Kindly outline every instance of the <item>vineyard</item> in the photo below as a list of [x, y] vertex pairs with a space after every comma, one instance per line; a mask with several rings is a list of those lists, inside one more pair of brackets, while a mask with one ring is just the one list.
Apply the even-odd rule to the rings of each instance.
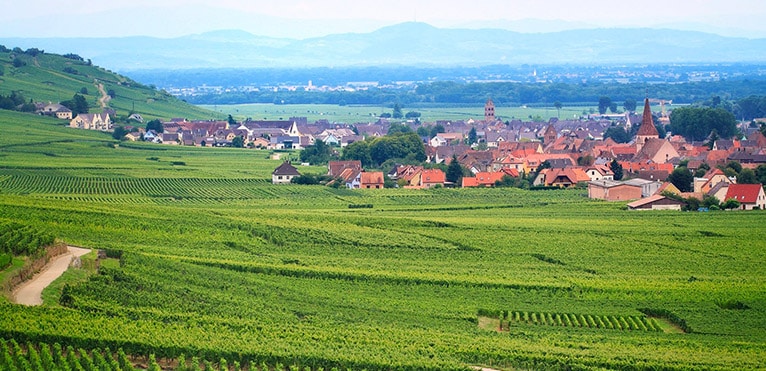
[[[110, 257], [90, 273], [71, 268], [59, 284], [50, 286], [41, 307], [24, 307], [0, 299], [0, 369], [126, 370], [130, 368], [196, 370], [466, 370], [475, 365], [501, 369], [554, 369], [709, 370], [760, 369], [766, 362], [766, 241], [766, 212], [629, 212], [624, 204], [590, 201], [582, 190], [458, 189], [404, 190], [354, 190], [270, 184], [270, 173], [279, 163], [262, 151], [123, 144], [94, 133], [73, 132], [46, 118], [0, 114], [0, 231], [0, 237], [22, 251], [24, 244], [54, 238], [72, 245], [108, 251]], [[19, 137], [26, 131], [45, 134], [45, 144]], [[496, 321], [492, 332], [480, 326], [485, 317]], [[321, 173], [322, 167], [304, 167], [301, 171]]]

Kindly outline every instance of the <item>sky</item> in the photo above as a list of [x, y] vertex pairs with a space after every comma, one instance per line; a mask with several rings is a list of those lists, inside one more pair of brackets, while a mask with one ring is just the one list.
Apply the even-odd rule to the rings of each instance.
[[296, 38], [300, 39], [349, 32], [365, 33], [389, 25], [411, 21], [425, 22], [437, 27], [454, 28], [500, 28], [523, 32], [548, 32], [568, 29], [606, 27], [637, 27], [668, 28], [703, 31], [738, 37], [766, 38], [766, 0], [697, 0], [693, 1], [655, 0], [634, 1], [574, 0], [278, 0], [274, 1], [258, 0], [103, 0], [1, 0], [4, 5], [0, 14], [0, 37], [105, 37], [146, 36], [169, 38], [221, 29], [238, 29], [262, 36]]

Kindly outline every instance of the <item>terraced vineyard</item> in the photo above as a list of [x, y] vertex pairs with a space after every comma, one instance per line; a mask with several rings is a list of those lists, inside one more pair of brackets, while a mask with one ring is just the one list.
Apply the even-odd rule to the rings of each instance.
[[[316, 186], [272, 186], [267, 179], [279, 162], [267, 159], [267, 153], [249, 150], [117, 145], [107, 137], [69, 131], [46, 119], [0, 113], [0, 125], [12, 136], [0, 135], [0, 225], [20, 225], [19, 230], [42, 231], [73, 245], [106, 250], [118, 258], [82, 279], [71, 271], [42, 307], [24, 307], [0, 301], [0, 338], [5, 340], [0, 368], [11, 363], [20, 369], [48, 358], [112, 365], [126, 358], [149, 368], [151, 354], [159, 365], [175, 369], [182, 354], [187, 365], [218, 369], [222, 363], [255, 369], [464, 370], [476, 365], [502, 369], [720, 369], [759, 369], [766, 363], [766, 272], [762, 267], [766, 259], [765, 212], [628, 212], [622, 204], [589, 201], [581, 191], [526, 191], [515, 189], [339, 190]], [[47, 133], [46, 146], [18, 138], [23, 132]], [[495, 317], [499, 326], [491, 332], [480, 326], [477, 316]], [[686, 331], [668, 331], [667, 324], [683, 325]], [[320, 173], [322, 168], [301, 168], [309, 172]], [[352, 208], [348, 205], [372, 205], [368, 208]]]

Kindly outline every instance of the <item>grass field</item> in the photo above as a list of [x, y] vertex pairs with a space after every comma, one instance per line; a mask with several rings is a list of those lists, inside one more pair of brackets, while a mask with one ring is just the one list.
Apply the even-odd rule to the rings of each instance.
[[[69, 274], [60, 292], [47, 292], [44, 306], [31, 308], [0, 302], [0, 338], [86, 349], [122, 349], [129, 354], [171, 359], [183, 354], [218, 363], [220, 359], [273, 367], [368, 370], [463, 369], [477, 365], [501, 369], [630, 369], [634, 370], [757, 369], [766, 366], [766, 233], [764, 212], [628, 212], [623, 204], [587, 200], [582, 190], [530, 191], [515, 189], [351, 190], [309, 186], [271, 186], [270, 173], [278, 164], [261, 151], [125, 144], [116, 145], [108, 135], [65, 128], [54, 120], [0, 111], [0, 221], [13, 221], [48, 231], [69, 244], [121, 252], [120, 264], [108, 263], [92, 276]], [[373, 204], [373, 209], [349, 209], [353, 204]], [[322, 172], [318, 167], [299, 170]]]
[[[229, 114], [241, 120], [246, 118], [274, 120], [292, 117], [307, 117], [309, 122], [324, 119], [334, 122], [354, 123], [361, 122], [375, 122], [380, 114], [385, 112], [392, 113], [391, 107], [375, 106], [363, 106], [309, 105], [239, 104], [241, 105], [205, 105], [201, 107], [218, 113], [219, 118], [224, 118]], [[579, 118], [585, 110], [587, 112], [598, 107], [576, 106], [565, 106], [559, 111], [552, 107], [496, 107], [496, 115], [504, 120], [520, 119], [528, 121], [532, 118], [541, 118], [545, 121], [552, 117], [569, 118]], [[444, 107], [403, 107], [403, 112], [416, 111], [421, 113], [421, 122], [434, 122], [438, 120], [484, 120], [484, 105], [477, 105], [473, 107], [466, 106]]]

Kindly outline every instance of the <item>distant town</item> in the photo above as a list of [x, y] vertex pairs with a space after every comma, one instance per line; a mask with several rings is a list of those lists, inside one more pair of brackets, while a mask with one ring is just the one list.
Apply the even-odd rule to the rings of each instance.
[[[310, 123], [305, 117], [291, 117], [286, 120], [189, 120], [176, 117], [149, 129], [139, 126], [126, 130], [123, 140], [149, 142], [168, 145], [211, 147], [237, 147], [278, 151], [272, 157], [279, 160], [283, 150], [309, 150], [320, 146], [333, 154], [328, 160], [327, 184], [352, 188], [380, 189], [389, 186], [418, 189], [440, 187], [491, 187], [509, 185], [526, 187], [587, 188], [589, 197], [611, 201], [637, 200], [627, 206], [636, 209], [683, 209], [693, 199], [698, 209], [722, 207], [729, 200], [728, 208], [766, 209], [766, 199], [759, 179], [766, 174], [766, 138], [758, 125], [740, 123], [736, 130], [741, 135], [727, 139], [717, 138], [715, 129], [705, 140], [687, 141], [684, 136], [663, 131], [670, 119], [665, 111], [654, 117], [650, 105], [653, 100], [647, 98], [640, 113], [589, 115], [580, 119], [564, 120], [552, 118], [547, 122], [512, 120], [505, 122], [495, 115], [495, 107], [491, 98], [486, 102], [484, 118], [480, 120], [421, 122], [406, 120], [399, 122], [385, 118], [352, 124], [341, 124], [322, 120]], [[389, 136], [394, 129], [399, 133], [417, 134], [424, 152], [423, 162], [416, 164], [389, 164], [390, 171], [365, 170], [363, 160], [353, 158], [359, 144]], [[73, 128], [107, 131], [115, 130], [108, 112], [81, 114], [71, 119], [69, 126]], [[273, 184], [288, 184], [301, 175], [299, 168], [286, 161], [273, 172]], [[40, 106], [41, 113], [67, 119], [66, 109], [56, 105]], [[615, 128], [634, 134], [622, 144], [606, 135]], [[448, 176], [449, 167], [456, 160], [462, 170], [457, 178]], [[130, 119], [140, 122], [144, 119], [134, 114]], [[386, 162], [381, 161], [374, 168], [382, 168]], [[765, 118], [752, 122], [766, 122]], [[401, 154], [390, 158], [404, 158]]]

